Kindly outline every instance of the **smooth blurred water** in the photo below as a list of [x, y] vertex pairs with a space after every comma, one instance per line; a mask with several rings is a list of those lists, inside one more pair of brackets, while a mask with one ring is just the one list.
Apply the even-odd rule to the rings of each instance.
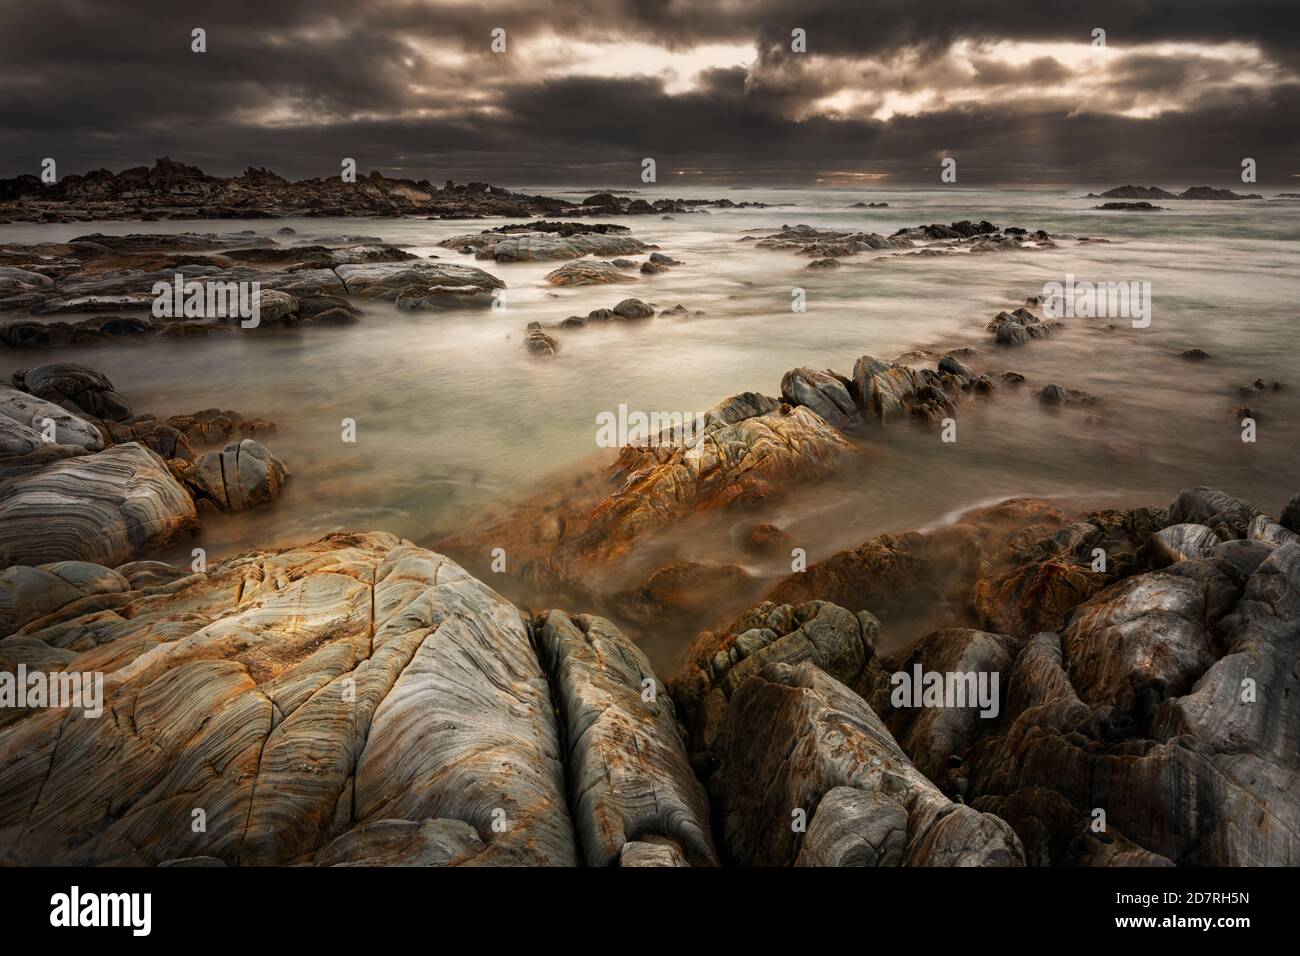
[[[848, 373], [865, 352], [889, 359], [911, 347], [975, 346], [977, 369], [1018, 369], [1035, 385], [1053, 382], [1099, 394], [1106, 404], [1091, 413], [1044, 410], [1030, 388], [964, 407], [955, 444], [941, 444], [935, 431], [894, 427], [836, 480], [797, 493], [760, 519], [781, 522], [816, 558], [884, 531], [930, 526], [964, 507], [1013, 495], [1057, 495], [1110, 504], [1167, 503], [1182, 486], [1214, 483], [1274, 513], [1300, 488], [1297, 376], [1300, 202], [1170, 202], [1158, 213], [1097, 212], [1076, 192], [947, 189], [928, 191], [738, 190], [711, 193], [787, 207], [616, 219], [685, 264], [627, 285], [553, 289], [542, 278], [560, 263], [495, 264], [436, 247], [437, 240], [502, 224], [508, 220], [296, 220], [0, 226], [0, 242], [57, 241], [92, 232], [297, 230], [296, 240], [341, 233], [375, 235], [415, 252], [484, 267], [508, 283], [504, 311], [401, 313], [388, 304], [368, 305], [358, 326], [287, 333], [245, 333], [184, 341], [0, 353], [0, 373], [49, 361], [79, 361], [105, 371], [138, 410], [167, 415], [217, 405], [280, 424], [267, 442], [295, 474], [281, 502], [248, 514], [208, 518], [200, 541], [213, 555], [303, 541], [337, 529], [383, 529], [424, 543], [471, 520], [476, 507], [542, 490], [548, 477], [612, 458], [596, 446], [596, 415], [619, 408], [700, 412], [745, 389], [776, 395], [783, 372], [800, 364]], [[847, 257], [837, 270], [809, 271], [806, 259], [738, 241], [796, 223], [890, 233], [900, 228], [962, 218], [1111, 240], [1056, 250], [942, 258]], [[983, 324], [1068, 273], [1095, 281], [1150, 281], [1155, 313], [1149, 330], [1078, 318], [1059, 336], [1009, 351], [992, 346]], [[613, 305], [628, 296], [706, 314], [562, 332], [556, 359], [533, 358], [521, 345], [523, 326]], [[715, 540], [682, 537], [671, 546], [686, 558], [729, 553], [726, 533]], [[1244, 444], [1230, 410], [1245, 400], [1261, 412], [1258, 443]], [[1232, 386], [1259, 377], [1289, 381], [1291, 390], [1242, 400]], [[1175, 357], [1190, 346], [1206, 349], [1214, 360], [1192, 365]], [[358, 422], [357, 444], [339, 440], [344, 417]], [[806, 289], [807, 312], [791, 312], [791, 289]], [[850, 209], [858, 201], [889, 201], [889, 209]], [[651, 188], [645, 198], [678, 194]]]

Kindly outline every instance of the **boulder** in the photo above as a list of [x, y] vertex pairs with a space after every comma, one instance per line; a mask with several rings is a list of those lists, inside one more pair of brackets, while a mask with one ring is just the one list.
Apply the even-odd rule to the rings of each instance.
[[850, 395], [847, 381], [830, 370], [818, 371], [803, 366], [789, 371], [782, 377], [781, 390], [783, 399], [792, 405], [802, 405], [811, 409], [830, 425], [843, 429], [855, 422], [858, 416], [858, 409]]
[[72, 446], [88, 451], [98, 451], [105, 446], [103, 433], [94, 424], [56, 404], [15, 389], [0, 387], [0, 452], [8, 454], [20, 454], [37, 450], [46, 444], [47, 422], [54, 422], [53, 444]]
[[[344, 284], [348, 295], [366, 299], [396, 301], [408, 288], [413, 289], [408, 298], [412, 303], [427, 300], [449, 304], [459, 301], [462, 294], [470, 299], [469, 304], [481, 305], [484, 294], [490, 299], [492, 290], [505, 288], [505, 282], [484, 271], [473, 267], [437, 262], [417, 261], [413, 262], [347, 264], [337, 266], [335, 271]], [[476, 291], [455, 292], [468, 287]], [[451, 298], [445, 300], [441, 298], [443, 294]]]
[[625, 283], [636, 281], [635, 277], [622, 272], [617, 266], [609, 262], [577, 261], [567, 263], [546, 275], [545, 280], [552, 285], [563, 286], [572, 286]]
[[1247, 536], [1252, 519], [1259, 513], [1254, 507], [1217, 489], [1204, 486], [1183, 489], [1169, 508], [1169, 524], [1196, 524], [1208, 526], [1222, 540], [1241, 539]]
[[230, 442], [220, 451], [208, 451], [197, 461], [180, 470], [180, 475], [201, 501], [210, 503], [222, 511], [239, 511], [270, 502], [279, 497], [283, 483], [290, 477], [289, 469], [262, 444], [252, 439]]
[[193, 500], [154, 453], [134, 442], [55, 463], [35, 472], [0, 481], [0, 567], [18, 564], [40, 565], [55, 561], [78, 560], [113, 566], [192, 534], [199, 528]]
[[58, 405], [76, 414], [111, 421], [121, 421], [131, 417], [133, 411], [125, 398], [118, 393], [106, 376], [88, 367], [69, 363], [56, 363], [29, 369], [21, 369], [13, 374], [13, 383], [16, 388]]

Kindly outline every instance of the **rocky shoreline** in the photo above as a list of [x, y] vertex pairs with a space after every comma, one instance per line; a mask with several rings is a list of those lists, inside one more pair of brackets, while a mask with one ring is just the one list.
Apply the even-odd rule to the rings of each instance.
[[[973, 598], [994, 611], [1024, 614], [995, 630], [941, 628], [894, 660], [875, 653], [882, 620], [861, 606], [890, 579], [922, 580], [930, 546], [914, 537], [834, 557], [727, 626], [702, 635], [685, 668], [664, 686], [632, 641], [607, 619], [555, 610], [527, 616], [447, 558], [385, 534], [338, 534], [299, 549], [243, 555], [193, 574], [147, 560], [110, 567], [79, 560], [9, 568], [0, 578], [3, 667], [105, 673], [108, 719], [84, 720], [80, 708], [0, 710], [0, 858], [11, 864], [220, 865], [985, 865], [1277, 865], [1297, 862], [1297, 630], [1300, 626], [1300, 495], [1280, 524], [1219, 491], [1195, 487], [1164, 509], [1111, 513], [1073, 522], [1046, 503], [1010, 502], [996, 509], [1017, 565], [1008, 575], [978, 580]], [[999, 674], [1004, 692], [991, 722], [969, 709], [895, 707], [888, 675], [915, 667]], [[1116, 560], [1100, 578], [1087, 571], [1099, 542]], [[917, 565], [900, 574], [897, 558], [878, 559], [886, 546]]]
[[[742, 391], [709, 409], [691, 440], [670, 431], [620, 448], [601, 472], [576, 474], [423, 546], [387, 533], [358, 531], [179, 569], [152, 556], [195, 535], [207, 515], [273, 505], [290, 477], [267, 420], [223, 409], [137, 414], [128, 387], [85, 365], [49, 362], [17, 370], [0, 397], [0, 673], [102, 674], [104, 714], [86, 720], [86, 707], [0, 706], [0, 864], [128, 865], [1042, 866], [1295, 865], [1300, 858], [1300, 494], [1275, 518], [1217, 488], [1189, 487], [1167, 506], [1082, 511], [1068, 502], [1013, 497], [927, 530], [880, 535], [766, 581], [741, 567], [745, 553], [781, 554], [792, 544], [762, 512], [863, 461], [905, 427], [938, 432], [981, 403], [1011, 397], [1051, 415], [1105, 416], [1106, 400], [1063, 382], [1029, 380], [1005, 362], [1070, 329], [1036, 295], [980, 324], [988, 346], [854, 357], [850, 372], [796, 366], [782, 377], [778, 396]], [[62, 243], [0, 246], [0, 309], [33, 314], [0, 327], [10, 349], [237, 332], [238, 322], [207, 317], [141, 317], [158, 281], [259, 282], [264, 330], [364, 322], [362, 302], [409, 310], [488, 308], [507, 283], [479, 267], [421, 258], [371, 236], [300, 237], [284, 229], [275, 239], [247, 233], [88, 235]], [[625, 213], [626, 201], [598, 196], [584, 210], [530, 207], [517, 215], [559, 215], [446, 239], [443, 248], [485, 262], [557, 261], [548, 285], [639, 283], [684, 264], [617, 225], [568, 217]], [[933, 256], [1030, 251], [1098, 240], [964, 220], [909, 227], [890, 236], [789, 226], [748, 241], [825, 265], [868, 252]], [[754, 515], [731, 564], [659, 559], [656, 544], [713, 516]], [[610, 307], [526, 329], [525, 347], [554, 357], [564, 337], [594, 323], [689, 315], [613, 294]], [[911, 702], [894, 694], [897, 676], [979, 674], [993, 690], [980, 707]], [[696, 636], [679, 668], [659, 675], [637, 640], [647, 630], [676, 628]], [[491, 587], [497, 550], [510, 557], [505, 589], [529, 596], [511, 601]], [[228, 189], [178, 172], [157, 195], [174, 201], [182, 182]], [[1258, 380], [1236, 398], [1281, 389]]]
[[0, 222], [85, 222], [99, 220], [166, 220], [269, 219], [291, 217], [392, 217], [413, 216], [436, 219], [470, 219], [488, 217], [651, 215], [683, 214], [707, 207], [730, 208], [763, 207], [763, 203], [710, 199], [660, 199], [653, 202], [607, 192], [595, 193], [578, 203], [545, 196], [523, 194], [481, 182], [457, 184], [449, 180], [440, 188], [429, 181], [387, 177], [376, 171], [344, 181], [342, 174], [292, 182], [265, 168], [250, 167], [238, 177], [211, 176], [196, 167], [162, 157], [151, 167], [140, 166], [113, 173], [106, 169], [64, 177], [54, 184], [30, 174], [0, 180]]

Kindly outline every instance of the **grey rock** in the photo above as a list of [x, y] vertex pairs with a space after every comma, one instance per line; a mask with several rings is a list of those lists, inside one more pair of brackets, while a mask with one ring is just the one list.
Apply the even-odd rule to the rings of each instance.
[[0, 452], [8, 454], [21, 454], [39, 449], [45, 445], [46, 419], [54, 423], [54, 444], [73, 446], [88, 451], [98, 451], [105, 446], [103, 434], [94, 424], [56, 404], [12, 388], [0, 387]]
[[1157, 570], [1178, 562], [1210, 555], [1221, 540], [1210, 528], [1200, 524], [1185, 523], [1171, 525], [1157, 532], [1148, 539], [1141, 551], [1141, 556], [1147, 567]]
[[32, 473], [0, 481], [0, 566], [21, 564], [37, 566], [57, 561], [80, 560], [113, 567], [197, 531], [198, 523], [193, 501], [155, 454], [134, 442], [58, 462]]
[[882, 793], [841, 786], [833, 788], [822, 797], [810, 822], [795, 864], [801, 867], [891, 867], [901, 865], [907, 846], [908, 813], [901, 804]]
[[110, 380], [101, 373], [85, 366], [69, 363], [55, 363], [17, 371], [12, 377], [15, 387], [67, 409], [75, 414], [114, 421], [122, 421], [132, 416], [131, 405], [116, 391]]
[[792, 405], [804, 405], [815, 412], [830, 425], [839, 428], [846, 428], [858, 418], [858, 408], [850, 395], [847, 381], [829, 370], [819, 371], [804, 367], [789, 370], [783, 377], [781, 384], [782, 397]]
[[[731, 698], [718, 751], [720, 766], [714, 778], [723, 825], [723, 839], [729, 856], [741, 865], [791, 865], [799, 858], [800, 836], [791, 825], [795, 810], [810, 813], [830, 792], [845, 786], [889, 799], [906, 814], [908, 839], [903, 865], [1016, 866], [1025, 862], [1019, 840], [1009, 826], [998, 818], [949, 801], [909, 760], [865, 701], [808, 661], [795, 666], [774, 663], [742, 685]], [[850, 828], [868, 834], [893, 829], [898, 811], [887, 810], [884, 824], [878, 818], [878, 802], [863, 804], [839, 803], [843, 813], [861, 814], [826, 828], [830, 835]], [[813, 852], [822, 853], [835, 839], [822, 839]]]
[[547, 670], [562, 719], [576, 829], [588, 866], [609, 866], [618, 860], [625, 843], [650, 837], [672, 842], [694, 865], [714, 865], [717, 861], [710, 835], [708, 806], [704, 791], [692, 771], [677, 731], [673, 704], [640, 650], [606, 619], [588, 615], [570, 616], [554, 609], [541, 616], [535, 624], [539, 651]]
[[181, 472], [186, 481], [203, 500], [212, 502], [221, 511], [239, 511], [272, 501], [279, 497], [283, 483], [290, 477], [289, 469], [262, 444], [252, 439], [229, 442], [220, 452], [209, 451]]

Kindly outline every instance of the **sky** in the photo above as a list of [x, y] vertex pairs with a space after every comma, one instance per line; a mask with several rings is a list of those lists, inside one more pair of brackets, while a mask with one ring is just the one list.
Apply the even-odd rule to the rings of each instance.
[[[959, 185], [1217, 185], [1248, 191], [1300, 191], [1300, 2], [1296, 0], [877, 0], [711, 0], [535, 0], [479, 3], [456, 0], [39, 0], [0, 0], [0, 177], [39, 172], [42, 158], [55, 157], [59, 174], [147, 164], [163, 154], [223, 176], [261, 165], [293, 178], [338, 174], [342, 157], [356, 158], [358, 169], [417, 179], [636, 188], [643, 158], [655, 158], [659, 185], [784, 185], [909, 186], [937, 182], [943, 157], [956, 158]], [[1258, 185], [1242, 188], [1241, 162], [1256, 159]], [[206, 53], [192, 51], [194, 28], [206, 32]], [[803, 31], [805, 51], [793, 50], [795, 30]], [[505, 52], [491, 48], [503, 29]]]

